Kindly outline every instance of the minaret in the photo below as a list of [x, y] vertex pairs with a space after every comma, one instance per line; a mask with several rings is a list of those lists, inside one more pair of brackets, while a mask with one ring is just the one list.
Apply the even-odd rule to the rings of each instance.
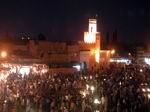
[[95, 43], [96, 41], [97, 25], [97, 23], [96, 19], [89, 19], [89, 31], [88, 32], [84, 32], [84, 42], [87, 43]]
[[99, 63], [100, 57], [100, 34], [101, 33], [97, 32], [97, 20], [95, 19], [89, 19], [89, 29], [88, 27], [89, 31], [88, 32], [84, 32], [84, 42], [88, 44], [93, 44], [94, 45], [91, 49], [93, 52], [94, 50], [95, 60], [98, 64]]
[[89, 19], [89, 32], [92, 33], [97, 33], [97, 23], [96, 19]]

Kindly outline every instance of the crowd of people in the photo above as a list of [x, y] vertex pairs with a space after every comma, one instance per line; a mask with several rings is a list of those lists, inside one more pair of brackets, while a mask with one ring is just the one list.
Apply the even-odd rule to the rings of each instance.
[[3, 90], [3, 92], [1, 88], [1, 109], [5, 112], [11, 112], [15, 109], [15, 112], [150, 112], [150, 77], [149, 72], [150, 74], [150, 68], [140, 67], [137, 65], [130, 65], [122, 66], [114, 64], [105, 66], [101, 66], [98, 70], [91, 71], [87, 71], [83, 73], [79, 72], [74, 74], [54, 74], [46, 73], [42, 75], [38, 74], [31, 74], [23, 76], [23, 78], [21, 74], [10, 74], [5, 81], [1, 82], [1, 87]]

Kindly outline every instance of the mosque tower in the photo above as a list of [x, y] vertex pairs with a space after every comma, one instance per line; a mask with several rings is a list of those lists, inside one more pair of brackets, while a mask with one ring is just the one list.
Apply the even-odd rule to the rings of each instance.
[[89, 19], [89, 31], [88, 32], [84, 32], [84, 42], [87, 43], [95, 43], [96, 41], [97, 25], [97, 23], [96, 19]]
[[88, 32], [84, 32], [84, 42], [87, 44], [94, 44], [94, 48], [91, 48], [91, 50], [94, 50], [95, 57], [95, 61], [98, 63], [99, 63], [100, 57], [100, 34], [101, 33], [97, 32], [97, 20], [95, 19], [89, 19], [89, 25]]

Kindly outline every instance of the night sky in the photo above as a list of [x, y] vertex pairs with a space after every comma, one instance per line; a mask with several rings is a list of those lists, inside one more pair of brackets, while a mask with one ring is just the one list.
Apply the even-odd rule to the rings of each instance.
[[98, 29], [101, 33], [103, 40], [105, 40], [107, 31], [110, 35], [111, 38], [113, 32], [116, 28], [118, 32], [118, 37], [120, 41], [134, 42], [147, 40], [150, 36], [150, 9], [149, 7], [150, 3], [145, 0], [0, 0], [0, 37], [4, 37], [7, 31], [12, 37], [18, 38], [24, 36], [28, 36], [36, 38], [39, 33], [43, 33], [50, 40], [55, 40], [60, 41], [71, 40], [75, 41], [83, 39], [83, 32], [88, 29], [88, 19], [97, 15], [98, 23]]

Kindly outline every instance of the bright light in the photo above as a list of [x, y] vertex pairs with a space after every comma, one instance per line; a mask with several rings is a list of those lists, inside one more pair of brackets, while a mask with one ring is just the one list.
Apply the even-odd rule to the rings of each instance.
[[142, 91], [145, 92], [147, 91], [143, 88]]
[[81, 66], [80, 65], [76, 65], [72, 67], [77, 69], [77, 71], [79, 71], [81, 70]]
[[4, 51], [1, 52], [1, 57], [4, 58], [7, 56], [7, 53]]
[[5, 78], [5, 77], [4, 73], [1, 73], [0, 76], [0, 80], [4, 80]]
[[146, 64], [150, 65], [150, 58], [145, 58], [144, 60]]
[[96, 19], [89, 19], [89, 32], [94, 33], [98, 32], [97, 31], [97, 23]]
[[128, 53], [129, 56], [131, 56], [131, 53]]
[[142, 82], [141, 85], [144, 85]]
[[33, 67], [32, 69], [35, 74], [37, 72], [36, 67]]
[[48, 70], [44, 69], [43, 70], [42, 68], [41, 73], [45, 74], [44, 73], [48, 72]]
[[86, 90], [82, 91], [80, 91], [80, 94], [84, 96], [82, 97], [87, 97], [85, 96], [89, 94], [90, 93]]
[[89, 85], [87, 83], [86, 87], [87, 91], [89, 89]]
[[114, 49], [112, 50], [111, 51], [112, 56], [114, 53], [115, 55], [115, 50]]
[[98, 99], [94, 99], [94, 103], [96, 104], [100, 104], [100, 101]]
[[110, 62], [123, 63], [127, 64], [128, 66], [131, 62], [131, 60], [124, 58], [112, 58], [111, 57]]
[[95, 53], [95, 60], [98, 64], [99, 63], [100, 53], [98, 48]]
[[96, 34], [94, 33], [84, 32], [84, 42], [87, 43], [95, 43], [96, 41]]
[[91, 86], [91, 90], [94, 91], [94, 86]]
[[90, 76], [90, 79], [92, 79], [92, 76]]
[[89, 31], [84, 33], [84, 42], [87, 43], [95, 43], [96, 41], [97, 25], [97, 23], [96, 19], [89, 19]]
[[148, 94], [148, 99], [150, 99], [150, 94]]
[[82, 93], [84, 97], [86, 97], [86, 93], [84, 92]]
[[95, 50], [91, 50], [91, 54], [94, 55], [95, 54]]
[[7, 81], [6, 78], [7, 78], [9, 74], [6, 72], [1, 72], [0, 75], [0, 81], [2, 81], [6, 82]]
[[140, 72], [143, 72], [142, 68], [141, 70], [140, 68]]
[[95, 89], [94, 86], [91, 86], [91, 89], [92, 93], [93, 93]]
[[147, 87], [147, 91], [150, 92], [150, 89], [148, 88]]
[[121, 86], [122, 83], [120, 81], [119, 85]]
[[10, 72], [11, 73], [16, 73], [17, 69], [16, 71], [16, 67], [11, 67]]
[[110, 52], [111, 51], [107, 51], [107, 56]]
[[19, 71], [20, 73], [20, 74], [24, 75], [28, 75], [30, 72], [30, 67], [22, 67], [22, 69], [21, 67]]
[[98, 64], [99, 63], [100, 55], [100, 50], [98, 49], [94, 50], [91, 50], [91, 54], [94, 55], [95, 55], [95, 60]]
[[4, 100], [4, 103], [7, 103], [7, 100]]

